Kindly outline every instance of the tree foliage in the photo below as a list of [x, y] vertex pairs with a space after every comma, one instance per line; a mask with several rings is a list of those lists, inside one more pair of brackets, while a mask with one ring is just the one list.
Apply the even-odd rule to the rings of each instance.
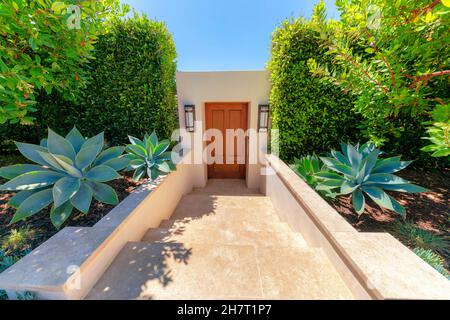
[[[419, 137], [426, 131], [423, 122], [431, 120], [431, 112], [438, 106], [447, 105], [449, 101], [450, 49], [450, 12], [448, 0], [337, 0], [336, 5], [341, 15], [339, 21], [327, 20], [324, 2], [320, 2], [315, 8], [311, 23], [320, 36], [327, 54], [333, 59], [328, 65], [313, 58], [308, 61], [311, 72], [328, 82], [332, 82], [356, 96], [355, 108], [365, 118], [362, 127], [367, 137], [378, 145], [386, 145], [394, 149], [401, 149], [405, 142], [410, 149], [418, 150], [426, 143]], [[434, 152], [435, 156], [448, 155], [448, 129], [445, 143], [439, 146], [440, 150], [447, 148], [447, 152]], [[446, 118], [438, 122], [449, 125], [448, 113]], [[436, 131], [432, 129], [430, 134]]]
[[86, 66], [91, 59], [95, 43], [99, 35], [108, 29], [106, 22], [112, 17], [120, 16], [129, 10], [127, 5], [121, 5], [119, 0], [86, 0], [82, 1], [68, 0], [61, 1], [43, 0], [30, 1], [26, 0], [0, 0], [0, 125], [8, 122], [13, 123], [30, 124], [35, 120], [31, 113], [36, 111], [36, 98], [41, 90], [50, 93], [54, 90], [61, 92], [68, 99], [73, 98], [89, 79], [89, 74]]

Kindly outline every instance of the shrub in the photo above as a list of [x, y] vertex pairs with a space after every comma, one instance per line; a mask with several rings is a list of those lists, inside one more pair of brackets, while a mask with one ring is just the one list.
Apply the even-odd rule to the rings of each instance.
[[[138, 136], [143, 132], [155, 130], [160, 136], [171, 136], [173, 130], [178, 127], [175, 77], [176, 69], [176, 50], [172, 37], [164, 23], [150, 20], [144, 16], [135, 16], [125, 20], [116, 20], [112, 25], [110, 32], [100, 37], [96, 46], [95, 61], [92, 62], [92, 70], [91, 74], [94, 79], [83, 92], [79, 102], [64, 104], [60, 106], [52, 104], [53, 100], [64, 101], [53, 98], [45, 103], [42, 116], [43, 120], [49, 127], [58, 126], [65, 130], [76, 123], [79, 128], [88, 135], [92, 135], [101, 130], [105, 132], [105, 138], [112, 144], [126, 143], [128, 135]], [[63, 119], [63, 123], [58, 123]]]
[[8, 204], [17, 209], [12, 219], [11, 224], [25, 219], [39, 212], [53, 203], [50, 213], [51, 220], [55, 227], [59, 228], [70, 216], [74, 208], [84, 213], [88, 212], [93, 197], [101, 202], [114, 205], [118, 203], [117, 193], [111, 187], [104, 183], [119, 177], [117, 171], [125, 168], [128, 164], [128, 160], [119, 157], [124, 152], [124, 147], [115, 147], [104, 150], [104, 135], [101, 133], [89, 139], [85, 139], [75, 127], [64, 138], [49, 129], [48, 139], [43, 139], [40, 146], [26, 143], [16, 143], [19, 150], [24, 156], [37, 164], [19, 164], [0, 168], [0, 175], [9, 181], [0, 186], [0, 190], [18, 192], [15, 196], [11, 198]]
[[297, 19], [293, 21], [286, 21], [273, 33], [271, 56], [268, 67], [271, 72], [272, 88], [270, 98], [272, 121], [272, 128], [279, 129], [280, 158], [290, 161], [297, 157], [311, 153], [317, 153], [326, 152], [341, 141], [355, 141], [358, 133], [356, 126], [358, 122], [358, 116], [352, 111], [353, 105], [352, 97], [333, 85], [311, 76], [307, 63], [308, 59], [315, 58], [325, 62], [328, 58], [320, 45], [317, 32], [313, 31], [308, 22], [302, 19]]
[[41, 91], [50, 92], [57, 90], [63, 93], [68, 97], [74, 96], [77, 91], [84, 86], [89, 77], [86, 71], [86, 64], [92, 56], [93, 44], [98, 36], [105, 28], [105, 21], [114, 16], [120, 16], [128, 10], [128, 5], [121, 5], [119, 0], [88, 0], [82, 2], [82, 7], [74, 7], [80, 10], [79, 23], [71, 24], [76, 16], [73, 5], [74, 1], [65, 0], [57, 1], [41, 0], [37, 1], [9, 0], [0, 0], [0, 74], [0, 125], [7, 122], [29, 124], [35, 120], [30, 113], [36, 111], [36, 99]]
[[426, 189], [410, 183], [410, 182], [392, 174], [406, 168], [412, 161], [400, 161], [400, 157], [394, 157], [383, 159], [378, 158], [382, 152], [369, 142], [361, 146], [348, 144], [341, 144], [341, 152], [337, 151], [331, 151], [331, 157], [321, 157], [322, 161], [331, 172], [317, 173], [316, 177], [320, 180], [316, 190], [333, 190], [338, 189], [338, 195], [351, 194], [353, 206], [356, 212], [360, 215], [365, 211], [365, 195], [370, 197], [374, 202], [380, 206], [394, 211], [404, 216], [406, 213], [404, 207], [399, 204], [396, 200], [387, 194], [384, 190], [411, 193], [426, 192]]
[[68, 132], [75, 124], [85, 135], [92, 136], [103, 130], [107, 142], [115, 145], [127, 142], [127, 134], [137, 136], [144, 132], [155, 130], [161, 136], [169, 137], [178, 126], [175, 77], [176, 73], [176, 50], [172, 37], [164, 23], [150, 20], [144, 16], [136, 15], [125, 20], [116, 20], [111, 22], [111, 27], [107, 33], [99, 37], [95, 45], [94, 57], [89, 66], [89, 75], [92, 79], [80, 93], [70, 101], [63, 95], [57, 92], [38, 95], [38, 111], [34, 114], [37, 119], [33, 125], [25, 127], [16, 125], [0, 126], [0, 141], [9, 146], [11, 140], [38, 143], [40, 137], [46, 134], [47, 126], [58, 132]]
[[9, 234], [3, 238], [1, 242], [1, 246], [0, 250], [4, 250], [6, 254], [20, 254], [21, 252], [30, 248], [29, 243], [34, 237], [34, 231], [27, 228], [20, 229], [12, 229]]

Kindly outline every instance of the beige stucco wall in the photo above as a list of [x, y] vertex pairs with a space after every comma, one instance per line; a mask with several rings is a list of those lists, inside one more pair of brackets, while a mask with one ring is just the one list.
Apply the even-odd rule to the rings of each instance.
[[[185, 128], [184, 105], [189, 104], [195, 105], [196, 121], [196, 133], [190, 133], [192, 141], [199, 141], [197, 138], [203, 135], [205, 118], [205, 103], [212, 102], [246, 102], [249, 106], [248, 128], [257, 129], [258, 117], [258, 104], [268, 104], [270, 89], [269, 72], [265, 71], [238, 71], [234, 72], [177, 72], [177, 91], [179, 104], [180, 128]], [[196, 159], [194, 185], [200, 187], [205, 186], [207, 181], [207, 164], [197, 163], [202, 158], [203, 144], [194, 142], [195, 146], [184, 146], [193, 150], [193, 159]], [[246, 181], [249, 188], [259, 188], [260, 184], [260, 162], [247, 165]], [[265, 148], [267, 142], [262, 138], [251, 137], [249, 141], [249, 153], [256, 158], [260, 159], [258, 151]]]

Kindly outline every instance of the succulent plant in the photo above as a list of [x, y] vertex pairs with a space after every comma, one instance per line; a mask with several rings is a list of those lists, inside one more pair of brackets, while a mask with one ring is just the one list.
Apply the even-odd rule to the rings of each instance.
[[369, 142], [361, 146], [348, 144], [341, 144], [341, 152], [337, 151], [332, 151], [330, 157], [320, 157], [323, 162], [332, 172], [319, 173], [316, 175], [320, 181], [317, 190], [331, 190], [338, 189], [338, 193], [342, 195], [348, 194], [352, 194], [352, 201], [355, 211], [360, 215], [364, 212], [365, 202], [365, 195], [369, 196], [377, 205], [394, 211], [405, 217], [405, 208], [393, 198], [387, 194], [384, 190], [413, 193], [426, 192], [427, 189], [410, 183], [410, 182], [392, 174], [406, 168], [412, 161], [400, 161], [400, 157], [392, 157], [384, 159], [377, 158], [382, 152]]
[[127, 154], [125, 156], [129, 161], [127, 169], [129, 171], [134, 171], [133, 179], [136, 181], [142, 179], [147, 175], [151, 180], [155, 180], [161, 175], [165, 175], [172, 171], [176, 170], [176, 166], [172, 163], [172, 152], [168, 151], [170, 144], [169, 140], [158, 141], [158, 137], [154, 131], [151, 135], [145, 134], [144, 139], [143, 140], [130, 136], [129, 137], [131, 144], [127, 145], [126, 150]]
[[128, 165], [128, 160], [121, 156], [124, 151], [124, 147], [113, 147], [102, 151], [104, 147], [104, 134], [101, 133], [89, 139], [85, 139], [78, 130], [74, 127], [65, 138], [48, 129], [48, 139], [43, 139], [40, 145], [36, 145], [24, 143], [15, 143], [23, 156], [37, 164], [20, 164], [0, 168], [0, 176], [11, 180], [0, 186], [0, 190], [18, 192], [15, 196], [10, 199], [9, 204], [17, 210], [10, 223], [11, 224], [27, 218], [39, 212], [53, 203], [50, 213], [51, 220], [55, 227], [59, 228], [67, 219], [75, 208], [86, 214], [89, 210], [93, 197], [101, 202], [114, 205], [119, 201], [114, 189], [104, 183], [119, 177], [117, 171], [122, 169]]
[[314, 155], [308, 155], [296, 160], [292, 167], [295, 172], [309, 185], [315, 189], [324, 196], [329, 197], [335, 197], [335, 193], [328, 189], [322, 190], [317, 190], [317, 187], [319, 183], [317, 176], [318, 173], [324, 173], [328, 171], [328, 169], [322, 162], [318, 156]]

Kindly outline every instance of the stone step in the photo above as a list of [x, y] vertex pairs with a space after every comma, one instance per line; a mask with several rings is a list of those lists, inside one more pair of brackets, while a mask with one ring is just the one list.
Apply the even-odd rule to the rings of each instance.
[[307, 247], [307, 243], [299, 233], [291, 232], [280, 232], [280, 233], [269, 231], [250, 231], [238, 229], [207, 228], [187, 229], [183, 231], [172, 231], [167, 228], [155, 228], [148, 231], [141, 241], [146, 242], [174, 242], [183, 243], [188, 242], [209, 244], [242, 245], [271, 246], [289, 247], [292, 246]]
[[205, 188], [195, 188], [193, 191], [194, 194], [202, 194], [225, 195], [241, 195], [239, 196], [248, 195], [262, 195], [258, 189], [250, 189], [246, 187], [245, 180], [223, 179], [210, 179], [207, 184]]
[[177, 232], [183, 231], [188, 229], [193, 230], [206, 228], [210, 228], [228, 230], [241, 230], [252, 231], [289, 233], [293, 232], [287, 223], [281, 222], [275, 218], [271, 219], [265, 219], [261, 218], [257, 219], [248, 219], [236, 217], [218, 216], [207, 216], [200, 219], [191, 218], [179, 219], [171, 219], [163, 220], [159, 226], [159, 228], [167, 228]]
[[352, 295], [332, 265], [320, 250], [296, 247], [260, 247], [245, 245], [227, 245], [188, 243], [159, 243], [129, 242], [122, 250], [89, 294], [86, 299], [235, 299], [352, 299]]

